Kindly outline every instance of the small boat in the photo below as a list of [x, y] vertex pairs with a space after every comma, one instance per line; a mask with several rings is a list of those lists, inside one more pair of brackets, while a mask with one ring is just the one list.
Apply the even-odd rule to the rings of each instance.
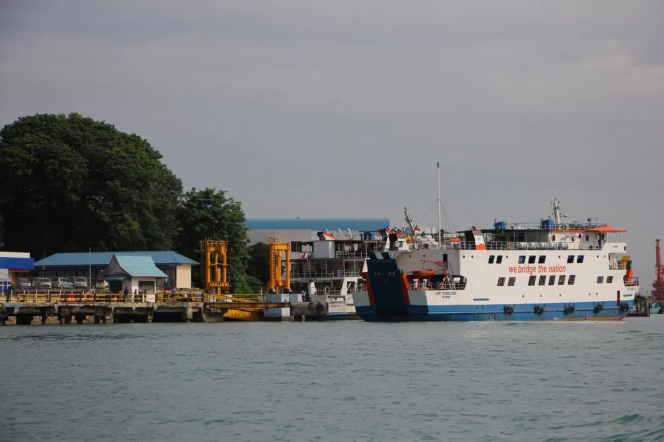
[[650, 307], [650, 314], [660, 314], [664, 313], [663, 309], [662, 311], [662, 306], [658, 303], [657, 302], [653, 302]]

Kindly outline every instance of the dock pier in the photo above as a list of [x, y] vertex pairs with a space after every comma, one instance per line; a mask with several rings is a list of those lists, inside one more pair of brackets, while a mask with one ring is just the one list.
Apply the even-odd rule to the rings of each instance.
[[82, 324], [87, 323], [102, 324], [111, 323], [196, 322], [221, 322], [238, 318], [228, 312], [250, 312], [247, 321], [276, 320], [262, 314], [270, 309], [282, 309], [291, 314], [277, 320], [302, 322], [307, 320], [324, 319], [328, 311], [326, 303], [316, 302], [262, 302], [242, 300], [220, 300], [216, 298], [205, 299], [200, 295], [197, 300], [169, 299], [159, 295], [156, 302], [146, 302], [140, 298], [136, 300], [117, 299], [100, 300], [85, 296], [63, 296], [46, 300], [25, 297], [4, 302], [0, 301], [0, 327], [10, 321], [18, 325], [32, 325], [37, 317], [42, 325], [53, 324]]

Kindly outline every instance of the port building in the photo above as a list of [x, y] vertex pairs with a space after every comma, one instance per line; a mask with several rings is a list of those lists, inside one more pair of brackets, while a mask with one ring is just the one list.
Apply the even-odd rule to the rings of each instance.
[[318, 240], [318, 232], [327, 230], [338, 239], [360, 236], [376, 232], [389, 226], [389, 218], [330, 218], [308, 219], [249, 218], [244, 225], [249, 229], [248, 236], [252, 245], [260, 242], [268, 243], [270, 237], [288, 239], [291, 243], [291, 251], [296, 252], [301, 251], [301, 244]]
[[143, 255], [128, 255], [114, 254], [109, 264], [98, 278], [109, 282], [109, 287], [111, 292], [126, 291], [129, 293], [138, 293], [150, 295], [145, 301], [151, 302], [155, 302], [154, 295], [157, 291], [158, 285], [158, 281], [168, 277], [164, 272], [157, 268], [151, 256]]
[[30, 257], [30, 253], [16, 252], [0, 252], [0, 293], [5, 294], [7, 291], [15, 281], [17, 276], [21, 276], [21, 274], [26, 274], [34, 269], [34, 259]]
[[149, 257], [155, 267], [167, 276], [156, 279], [156, 286], [157, 290], [169, 287], [187, 289], [191, 288], [191, 270], [193, 265], [199, 265], [199, 263], [174, 251], [132, 251], [126, 252], [57, 253], [34, 263], [33, 276], [51, 278], [64, 277], [73, 281], [75, 277], [88, 277], [91, 270], [93, 280], [97, 280], [104, 270], [110, 265], [114, 255], [129, 257]]

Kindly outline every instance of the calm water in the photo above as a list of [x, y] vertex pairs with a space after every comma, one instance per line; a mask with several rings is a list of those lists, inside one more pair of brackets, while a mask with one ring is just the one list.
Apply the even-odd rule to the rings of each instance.
[[255, 323], [37, 326], [0, 328], [0, 377], [3, 381], [0, 411], [0, 441], [54, 440], [65, 441], [190, 441], [317, 441], [348, 440], [369, 441], [454, 440], [647, 441], [664, 440], [664, 316], [632, 318], [616, 323], [409, 323], [405, 324], [333, 323]]

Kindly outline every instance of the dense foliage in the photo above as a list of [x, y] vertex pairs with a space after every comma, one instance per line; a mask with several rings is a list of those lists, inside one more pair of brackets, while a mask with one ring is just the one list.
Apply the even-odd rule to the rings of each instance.
[[91, 247], [96, 250], [151, 250], [170, 249], [176, 228], [174, 215], [182, 189], [181, 181], [160, 161], [161, 155], [145, 140], [136, 135], [119, 132], [111, 125], [74, 114], [68, 115], [38, 115], [22, 118], [0, 130], [0, 206], [5, 222], [5, 248], [12, 250], [25, 250], [40, 255], [63, 251], [84, 251]]
[[[224, 191], [207, 188], [199, 191], [194, 189], [184, 194], [177, 216], [179, 228], [176, 244], [178, 250], [186, 256], [201, 257], [201, 240], [206, 238], [228, 240], [228, 278], [230, 282], [232, 291], [236, 293], [247, 293], [251, 291], [246, 276], [247, 262], [249, 258], [249, 243], [247, 237], [247, 230], [244, 226], [245, 217], [240, 203], [231, 198], [227, 198]], [[202, 286], [203, 274], [199, 271], [194, 277], [194, 283], [198, 286]]]
[[[4, 216], [4, 246], [6, 250], [27, 251], [38, 257], [59, 252], [87, 251], [90, 246], [94, 251], [175, 250], [195, 260], [201, 258], [200, 241], [205, 238], [229, 240], [229, 277], [233, 291], [243, 293], [260, 289], [263, 280], [246, 274], [250, 251], [241, 203], [214, 189], [192, 190], [183, 194], [181, 181], [161, 162], [162, 155], [140, 136], [119, 132], [114, 126], [75, 114], [65, 115], [37, 115], [21, 118], [0, 130], [0, 214]], [[201, 267], [196, 266], [193, 283], [202, 287]]]

